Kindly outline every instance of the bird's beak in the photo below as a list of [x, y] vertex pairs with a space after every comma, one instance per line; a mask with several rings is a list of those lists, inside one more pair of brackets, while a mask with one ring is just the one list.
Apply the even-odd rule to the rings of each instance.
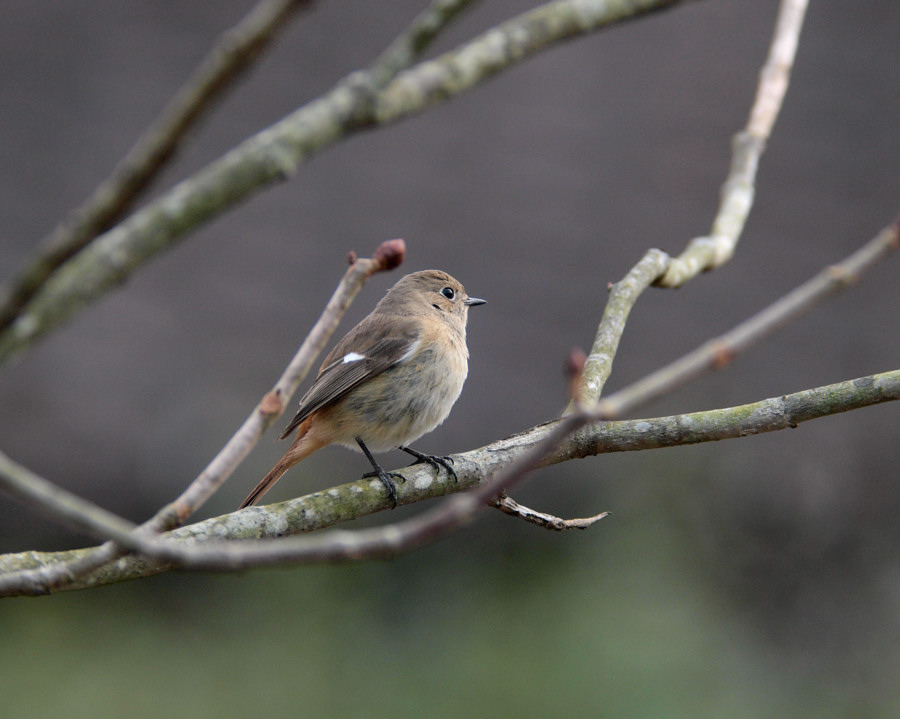
[[477, 298], [467, 297], [464, 303], [467, 306], [475, 306], [479, 305], [486, 304], [487, 300]]

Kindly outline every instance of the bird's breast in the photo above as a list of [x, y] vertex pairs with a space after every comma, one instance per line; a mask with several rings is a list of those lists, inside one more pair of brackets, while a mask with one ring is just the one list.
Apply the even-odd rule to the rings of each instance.
[[374, 451], [383, 451], [412, 442], [432, 430], [445, 420], [460, 394], [467, 375], [467, 354], [463, 343], [461, 352], [458, 344], [449, 342], [429, 343], [423, 342], [414, 354], [352, 390], [338, 403], [332, 416], [339, 417], [344, 441], [349, 447], [357, 435]]

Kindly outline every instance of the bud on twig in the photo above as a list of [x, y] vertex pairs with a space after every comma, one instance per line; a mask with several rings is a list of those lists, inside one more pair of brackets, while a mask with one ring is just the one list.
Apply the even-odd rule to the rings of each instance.
[[404, 261], [406, 249], [404, 240], [399, 238], [385, 241], [378, 247], [373, 256], [375, 263], [375, 271], [385, 271], [394, 269]]

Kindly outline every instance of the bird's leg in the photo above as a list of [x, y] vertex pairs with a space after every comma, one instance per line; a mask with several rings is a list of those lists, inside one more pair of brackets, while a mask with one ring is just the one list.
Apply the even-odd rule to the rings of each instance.
[[410, 466], [422, 463], [429, 463], [436, 471], [440, 471], [440, 467], [445, 468], [449, 474], [453, 477], [454, 481], [459, 481], [456, 473], [452, 466], [453, 460], [451, 456], [437, 456], [424, 454], [405, 446], [400, 446], [399, 449], [417, 458]]
[[373, 456], [360, 437], [355, 437], [356, 441], [367, 458], [373, 466], [373, 471], [364, 474], [363, 477], [378, 477], [387, 490], [392, 502], [392, 508], [396, 508], [397, 504], [397, 495], [396, 486], [392, 478], [394, 477], [401, 480], [404, 478], [400, 474], [386, 471], [377, 463]]

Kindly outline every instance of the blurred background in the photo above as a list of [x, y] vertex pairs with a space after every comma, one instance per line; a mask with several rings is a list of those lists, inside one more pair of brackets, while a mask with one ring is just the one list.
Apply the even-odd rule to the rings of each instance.
[[[900, 714], [899, 409], [889, 404], [805, 424], [793, 431], [707, 445], [586, 459], [539, 472], [513, 494], [523, 504], [564, 516], [613, 513], [588, 531], [552, 534], [494, 512], [436, 544], [389, 562], [252, 572], [236, 576], [174, 574], [93, 590], [0, 604], [0, 695], [10, 716], [150, 716], [164, 707], [181, 715], [390, 716], [877, 717]], [[0, 372], [0, 448], [35, 471], [133, 520], [142, 521], [189, 483], [233, 432], [281, 371], [343, 273], [348, 250], [368, 255], [384, 238], [405, 237], [409, 253], [402, 269], [374, 279], [356, 300], [343, 329], [360, 319], [403, 272], [443, 268], [490, 303], [469, 317], [470, 380], [448, 421], [416, 446], [440, 454], [471, 449], [556, 416], [566, 402], [561, 368], [571, 346], [590, 347], [610, 282], [618, 279], [652, 246], [677, 254], [691, 237], [708, 232], [728, 165], [730, 138], [745, 122], [776, 16], [776, 0], [696, 2], [566, 44], [412, 120], [352, 138], [315, 158], [290, 181], [257, 196], [211, 223]], [[648, 291], [633, 312], [608, 389], [620, 387], [745, 318], [866, 241], [898, 215], [900, 4], [874, 0], [866, 3], [812, 3], [785, 107], [761, 165], [756, 204], [734, 261], [676, 291]], [[0, 6], [0, 268], [6, 280], [47, 232], [105, 177], [221, 33], [245, 13], [252, 3], [1, 1]], [[642, 410], [644, 416], [731, 406], [898, 367], [899, 352], [897, 258], [727, 367]], [[371, 61], [424, 5], [423, 1], [369, 2], [320, 2], [288, 28], [269, 54], [203, 125], [153, 190], [161, 191]], [[92, 544], [0, 496], [0, 552], [67, 548]], [[274, 501], [353, 479], [367, 467], [362, 456], [330, 447], [291, 472], [269, 496]], [[201, 516], [230, 512], [285, 448], [266, 438]], [[534, 3], [504, 0], [481, 4], [455, 23], [433, 50], [445, 51]], [[405, 455], [387, 455], [385, 467], [405, 465]]]

